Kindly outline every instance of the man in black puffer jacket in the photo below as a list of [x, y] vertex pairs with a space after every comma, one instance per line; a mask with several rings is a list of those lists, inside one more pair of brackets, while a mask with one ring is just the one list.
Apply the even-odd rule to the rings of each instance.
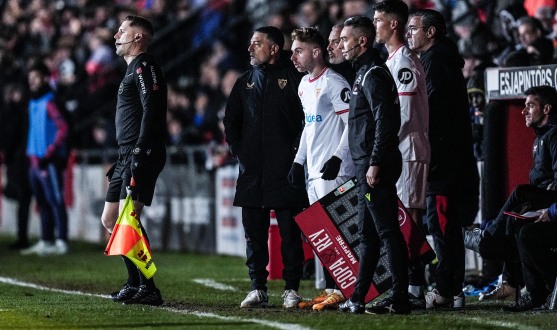
[[297, 188], [290, 185], [287, 178], [296, 154], [304, 124], [304, 114], [297, 90], [303, 74], [296, 70], [287, 53], [283, 51], [284, 38], [279, 29], [269, 26], [256, 29], [249, 47], [251, 69], [238, 78], [228, 100], [224, 120], [226, 139], [232, 153], [240, 163], [234, 206], [242, 207], [242, 220], [247, 241], [247, 264], [252, 282], [251, 291], [242, 303], [240, 307], [255, 307], [268, 305], [266, 281], [269, 274], [266, 269], [269, 259], [268, 247], [267, 243], [271, 208], [275, 211], [282, 241], [281, 249], [284, 267], [283, 276], [285, 282], [284, 307], [296, 307], [301, 300], [297, 292], [302, 274], [302, 265], [304, 257], [300, 230], [293, 217], [309, 204], [307, 194], [304, 186]]

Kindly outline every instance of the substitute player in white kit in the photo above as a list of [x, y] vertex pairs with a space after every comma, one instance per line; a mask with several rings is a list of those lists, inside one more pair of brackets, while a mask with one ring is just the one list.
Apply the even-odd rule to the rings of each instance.
[[[405, 26], [408, 19], [408, 6], [402, 0], [387, 0], [374, 5], [374, 24], [376, 31], [376, 42], [385, 43], [389, 56], [386, 63], [396, 83], [400, 102], [401, 114], [401, 127], [398, 134], [399, 138], [399, 149], [402, 155], [403, 162], [402, 173], [396, 185], [398, 196], [412, 218], [422, 229], [422, 221], [423, 211], [426, 207], [426, 187], [428, 170], [430, 158], [430, 148], [428, 136], [429, 126], [429, 111], [425, 73], [417, 55], [404, 44]], [[425, 308], [425, 300], [423, 291], [425, 283], [424, 270], [422, 265], [412, 265], [412, 275], [410, 276], [409, 297], [414, 308]]]
[[[291, 36], [293, 41], [292, 49], [293, 53], [291, 59], [298, 71], [310, 73], [303, 77], [298, 89], [298, 94], [301, 100], [305, 114], [305, 125], [302, 135], [299, 148], [289, 175], [289, 182], [294, 186], [302, 186], [306, 184], [303, 164], [307, 162], [308, 174], [307, 188], [310, 204], [314, 203], [335, 189], [355, 175], [355, 171], [348, 144], [348, 132], [347, 128], [350, 96], [350, 87], [347, 81], [339, 74], [326, 66], [323, 56], [325, 48], [325, 41], [316, 28], [301, 28], [293, 31]], [[325, 293], [319, 296], [320, 303], [326, 302], [327, 306], [334, 308], [345, 299], [341, 292], [332, 288], [327, 288]], [[303, 308], [317, 307], [311, 304]]]

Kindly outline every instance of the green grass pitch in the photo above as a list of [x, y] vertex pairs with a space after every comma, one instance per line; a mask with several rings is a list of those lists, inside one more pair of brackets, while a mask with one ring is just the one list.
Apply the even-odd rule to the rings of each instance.
[[[244, 258], [197, 255], [182, 253], [153, 251], [154, 259], [158, 269], [155, 280], [166, 302], [161, 309], [144, 306], [124, 306], [102, 297], [47, 290], [5, 283], [9, 279], [44, 287], [102, 295], [107, 295], [119, 289], [126, 280], [126, 272], [120, 257], [103, 255], [104, 246], [71, 241], [72, 254], [66, 256], [48, 257], [28, 256], [24, 257], [6, 247], [13, 237], [0, 236], [1, 265], [0, 270], [0, 329], [288, 329], [296, 330], [313, 329], [378, 329], [409, 330], [426, 329], [430, 330], [467, 329], [557, 329], [557, 313], [532, 313], [510, 314], [503, 313], [500, 308], [505, 303], [479, 303], [476, 298], [467, 298], [468, 307], [463, 311], [416, 312], [407, 316], [392, 316], [350, 315], [337, 311], [313, 312], [296, 309], [286, 310], [281, 307], [282, 303], [283, 281], [275, 280], [269, 282], [269, 290], [271, 307], [266, 309], [240, 309], [239, 304], [249, 291], [249, 283]], [[305, 298], [312, 298], [319, 292], [314, 287], [313, 281], [302, 281], [300, 292]], [[220, 290], [202, 283], [223, 284]]]

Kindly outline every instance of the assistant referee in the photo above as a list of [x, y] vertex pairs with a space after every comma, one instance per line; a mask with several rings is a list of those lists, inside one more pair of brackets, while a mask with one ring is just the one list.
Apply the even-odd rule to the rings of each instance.
[[[114, 37], [117, 55], [122, 56], [129, 66], [119, 88], [116, 115], [116, 131], [119, 148], [118, 160], [107, 173], [109, 184], [102, 217], [102, 224], [111, 233], [127, 196], [126, 189], [133, 177], [136, 184], [132, 193], [136, 214], [140, 217], [143, 207], [151, 205], [156, 181], [165, 164], [166, 154], [164, 143], [166, 129], [167, 85], [161, 70], [152, 57], [146, 53], [149, 44], [154, 34], [153, 26], [146, 18], [130, 15], [125, 18]], [[128, 273], [128, 279], [121, 290], [111, 294], [112, 299], [125, 305], [134, 304], [159, 305], [163, 303], [162, 297], [152, 278], [148, 279], [140, 272], [132, 261], [123, 256]]]

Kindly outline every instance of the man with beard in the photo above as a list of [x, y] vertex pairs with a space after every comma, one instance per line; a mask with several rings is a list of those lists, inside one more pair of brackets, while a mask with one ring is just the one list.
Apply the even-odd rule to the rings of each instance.
[[270, 222], [270, 211], [274, 209], [281, 238], [281, 250], [284, 267], [282, 276], [285, 281], [283, 306], [287, 308], [297, 307], [302, 300], [298, 292], [300, 281], [302, 276], [304, 256], [300, 229], [294, 219], [295, 215], [309, 205], [307, 194], [303, 186], [296, 188], [287, 181], [298, 148], [304, 123], [304, 114], [297, 90], [303, 74], [298, 72], [290, 60], [287, 52], [283, 51], [284, 39], [282, 32], [276, 27], [268, 26], [256, 29], [251, 39], [249, 48], [251, 69], [240, 76], [233, 87], [225, 111], [224, 123], [227, 142], [233, 155], [237, 158], [240, 165], [234, 202], [234, 206], [242, 207], [242, 221], [247, 242], [247, 259], [246, 263], [252, 283], [250, 292], [240, 305], [245, 308], [268, 306], [267, 283], [268, 272], [265, 267], [269, 264], [268, 237]]
[[331, 31], [328, 39], [329, 43], [327, 47], [327, 50], [329, 58], [330, 68], [332, 69], [344, 77], [350, 86], [353, 86], [355, 79], [356, 73], [354, 69], [352, 68], [352, 64], [344, 58], [341, 47], [339, 48], [340, 39], [340, 35], [342, 30], [344, 26], [343, 22], [335, 24]]

